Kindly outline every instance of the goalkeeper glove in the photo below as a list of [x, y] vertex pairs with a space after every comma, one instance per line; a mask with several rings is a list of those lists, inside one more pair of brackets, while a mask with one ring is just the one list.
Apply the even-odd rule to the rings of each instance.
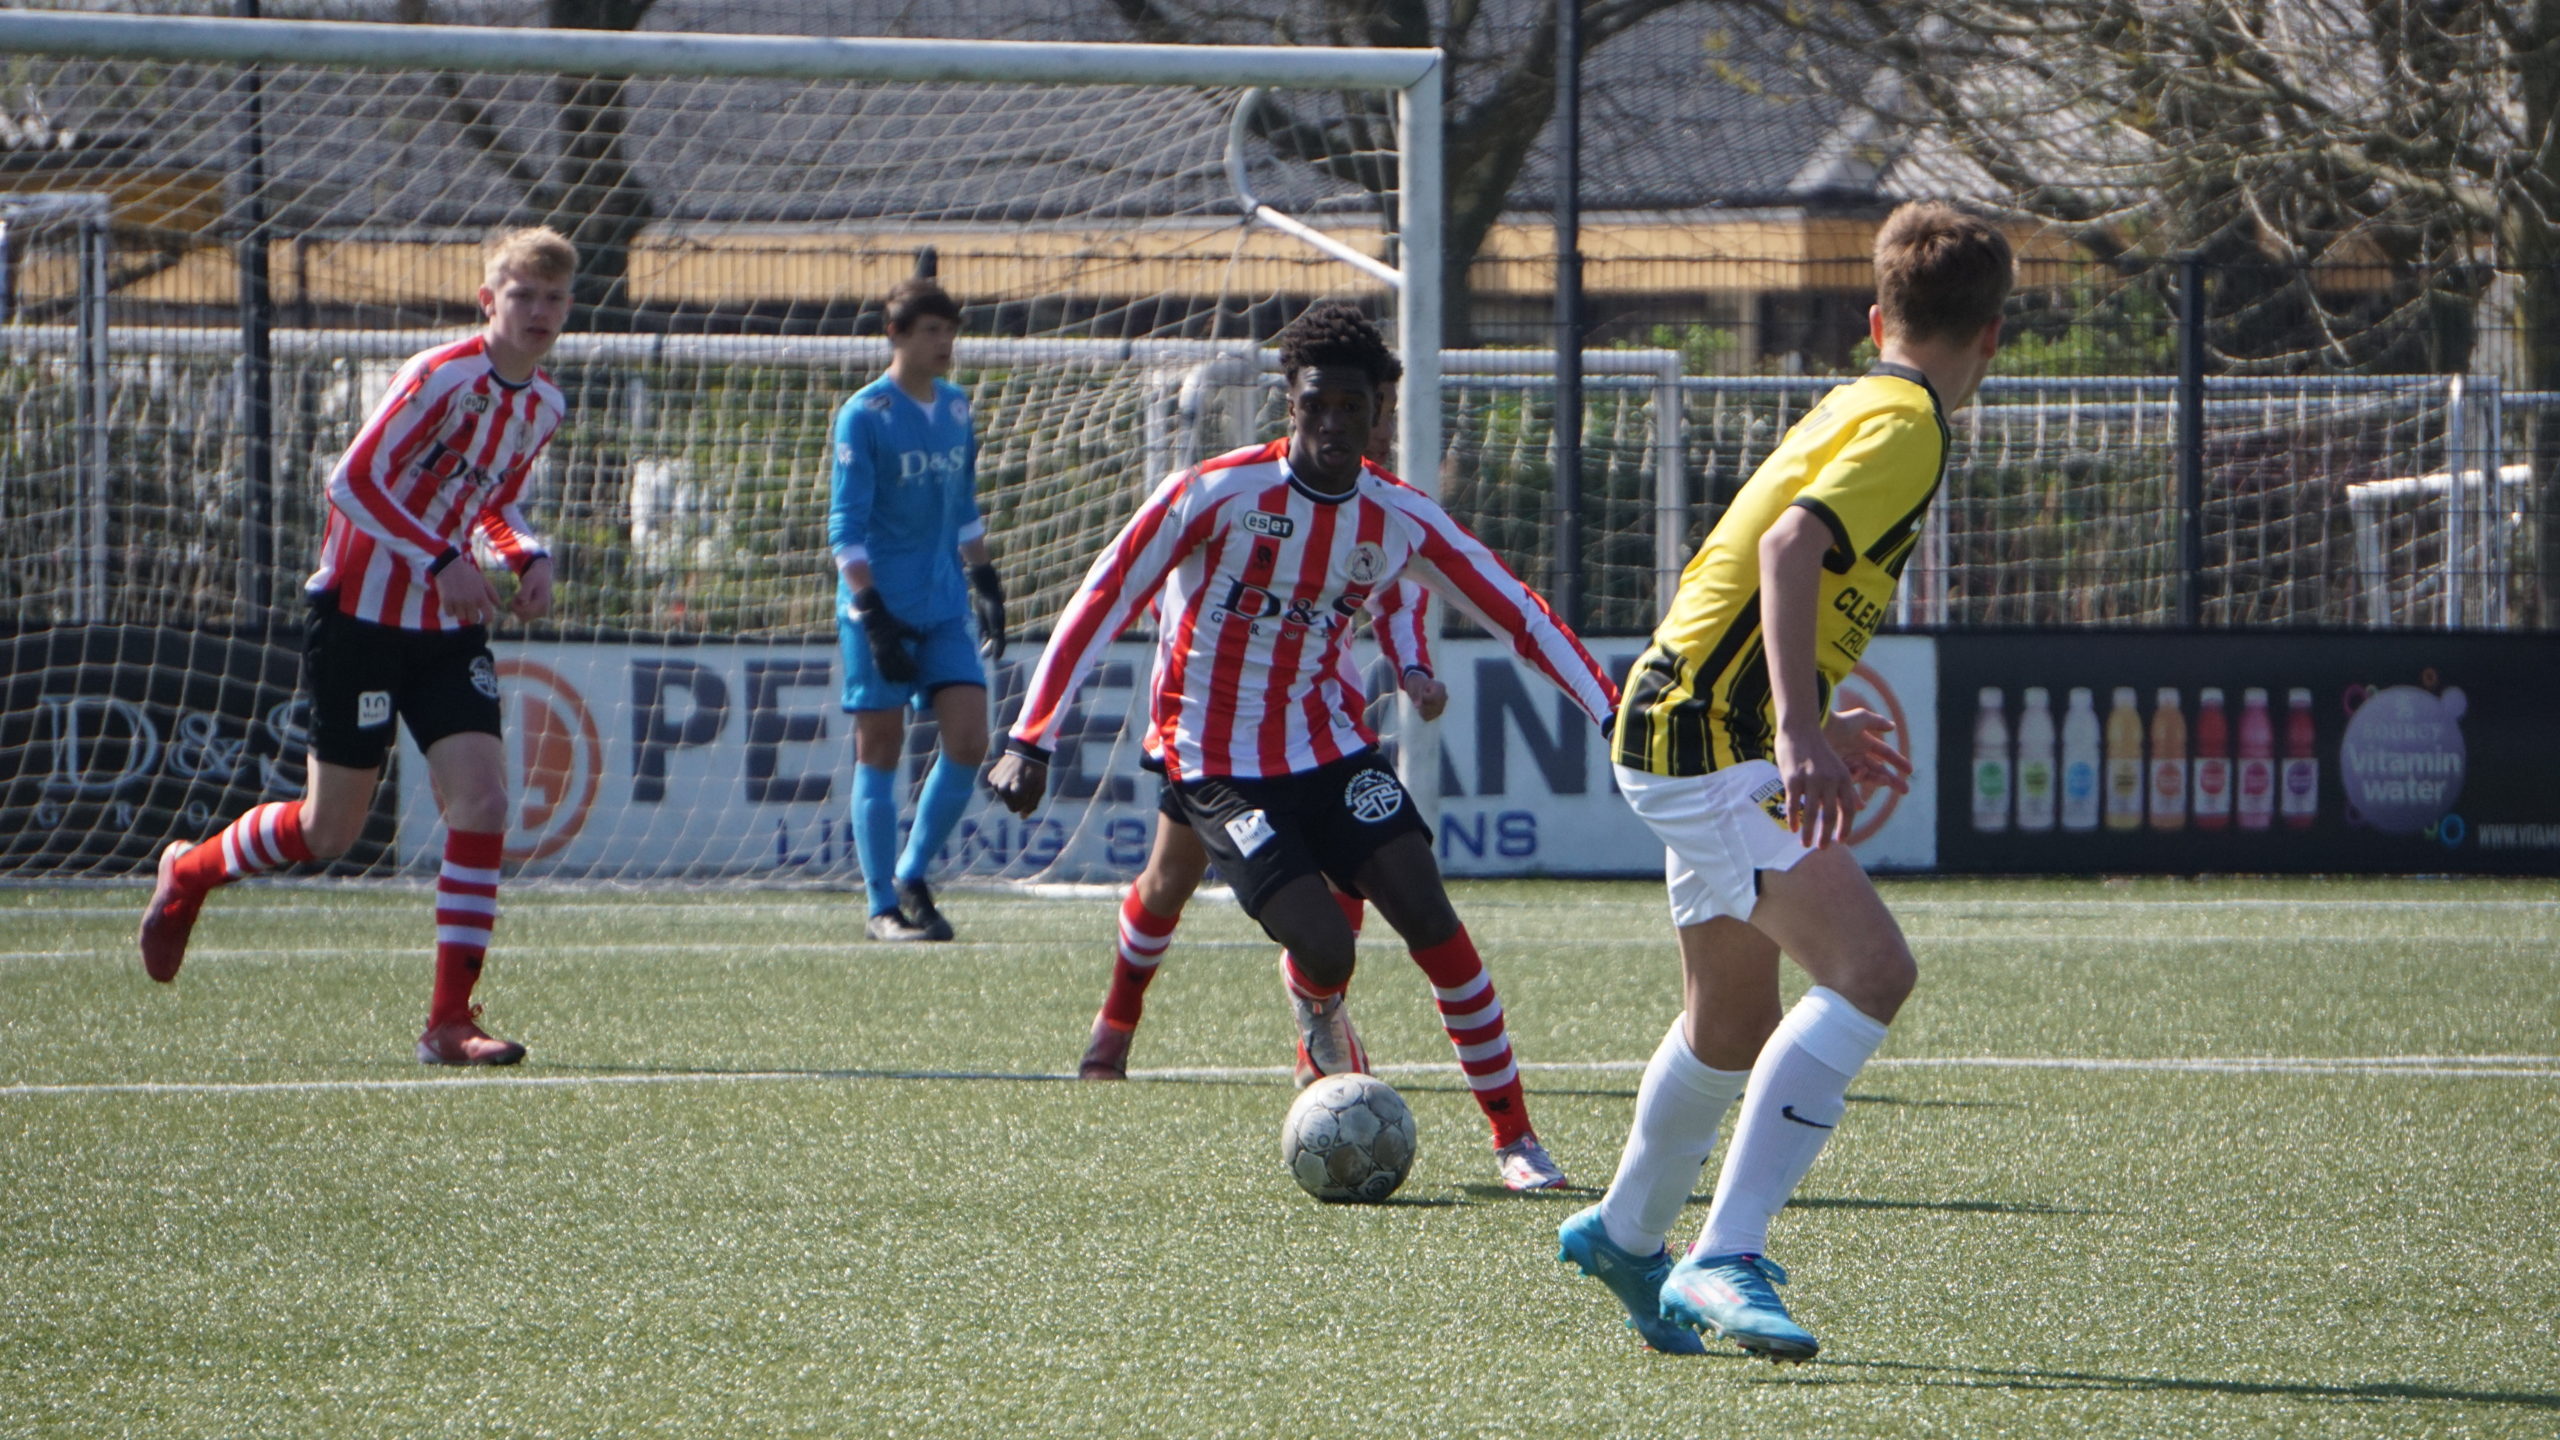
[[999, 574], [991, 563], [980, 563], [970, 567], [969, 580], [972, 590], [972, 603], [980, 632], [982, 647], [990, 659], [1001, 659], [1007, 646], [1005, 599]]
[[860, 618], [875, 667], [883, 678], [894, 684], [911, 684], [917, 679], [920, 669], [916, 657], [906, 642], [922, 640], [922, 633], [896, 618], [887, 608], [875, 588], [865, 588], [854, 596], [854, 613]]

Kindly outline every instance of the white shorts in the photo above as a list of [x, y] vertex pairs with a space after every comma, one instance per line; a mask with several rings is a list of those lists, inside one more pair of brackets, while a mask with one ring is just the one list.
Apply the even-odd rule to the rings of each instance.
[[1674, 925], [1686, 928], [1723, 915], [1747, 921], [1758, 900], [1757, 871], [1789, 869], [1812, 852], [1763, 806], [1784, 791], [1776, 765], [1757, 759], [1703, 776], [1664, 777], [1615, 765], [1616, 782], [1630, 805], [1666, 846], [1665, 878]]

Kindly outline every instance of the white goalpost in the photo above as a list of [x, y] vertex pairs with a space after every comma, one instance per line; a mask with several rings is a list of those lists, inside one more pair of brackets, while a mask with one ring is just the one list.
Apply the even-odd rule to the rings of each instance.
[[[1440, 392], [1442, 62], [1437, 51], [790, 38], [2, 11], [0, 25], [41, 154], [10, 169], [0, 291], [0, 398], [17, 418], [0, 449], [0, 646], [10, 651], [0, 725], [0, 878], [114, 877], [301, 781], [298, 584], [314, 557], [322, 478], [402, 357], [469, 330], [478, 245], [497, 228], [546, 221], [572, 232], [590, 269], [580, 315], [548, 364], [572, 404], [528, 505], [559, 557], [562, 610], [549, 628], [497, 636], [518, 805], [509, 854], [529, 878], [843, 882], [850, 729], [834, 704], [831, 567], [825, 558], [826, 430], [832, 407], [886, 363], [875, 302], [928, 248], [971, 315], [959, 359], [982, 439], [981, 492], [1020, 631], [1043, 632], [1086, 563], [1158, 475], [1273, 423], [1268, 336], [1316, 299], [1356, 298], [1391, 331], [1414, 397]], [[1126, 714], [1145, 678], [1138, 645], [1087, 696], [1078, 772], [1034, 827], [985, 806], [946, 856], [946, 875], [1087, 878], [1127, 865], [1127, 830], [1153, 814]], [[356, 858], [394, 871], [433, 851], [433, 813], [412, 755]], [[1398, 413], [1399, 472], [1437, 488], [1442, 407], [1408, 402]], [[1037, 651], [1019, 642], [995, 677], [1000, 717]], [[1276, 152], [1253, 121], [1264, 108], [1293, 144]]]

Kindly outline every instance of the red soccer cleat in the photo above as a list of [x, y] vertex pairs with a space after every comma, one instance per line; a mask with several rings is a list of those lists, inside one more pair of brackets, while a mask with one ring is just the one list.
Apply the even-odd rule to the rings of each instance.
[[505, 1066], [519, 1063], [527, 1053], [524, 1045], [498, 1039], [485, 1033], [476, 1022], [481, 1012], [475, 1005], [465, 1017], [430, 1027], [420, 1038], [417, 1048], [418, 1060], [424, 1064], [462, 1066]]
[[137, 941], [146, 973], [154, 982], [173, 983], [183, 963], [191, 932], [204, 898], [202, 893], [189, 891], [177, 876], [177, 861], [192, 847], [189, 842], [174, 841], [159, 856], [155, 889], [140, 924]]

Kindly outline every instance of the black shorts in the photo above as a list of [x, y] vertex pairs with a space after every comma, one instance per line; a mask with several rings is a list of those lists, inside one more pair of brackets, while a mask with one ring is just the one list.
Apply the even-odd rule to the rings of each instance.
[[1143, 772], [1154, 775], [1159, 781], [1156, 809], [1163, 819], [1186, 826], [1191, 823], [1188, 813], [1184, 810], [1173, 783], [1167, 776], [1165, 763], [1160, 754], [1141, 751], [1139, 766]]
[[382, 767], [395, 738], [394, 719], [404, 723], [421, 751], [454, 733], [501, 734], [498, 683], [484, 625], [446, 631], [419, 631], [362, 621], [338, 610], [335, 593], [313, 597], [306, 628], [304, 682], [310, 697], [312, 752], [324, 763], [359, 769]]
[[1354, 877], [1359, 868], [1384, 845], [1405, 835], [1431, 833], [1394, 772], [1374, 750], [1365, 750], [1312, 771], [1263, 779], [1211, 777], [1168, 786], [1218, 870], [1249, 915], [1256, 916], [1272, 894], [1299, 877], [1320, 874], [1346, 895], [1360, 896]]

